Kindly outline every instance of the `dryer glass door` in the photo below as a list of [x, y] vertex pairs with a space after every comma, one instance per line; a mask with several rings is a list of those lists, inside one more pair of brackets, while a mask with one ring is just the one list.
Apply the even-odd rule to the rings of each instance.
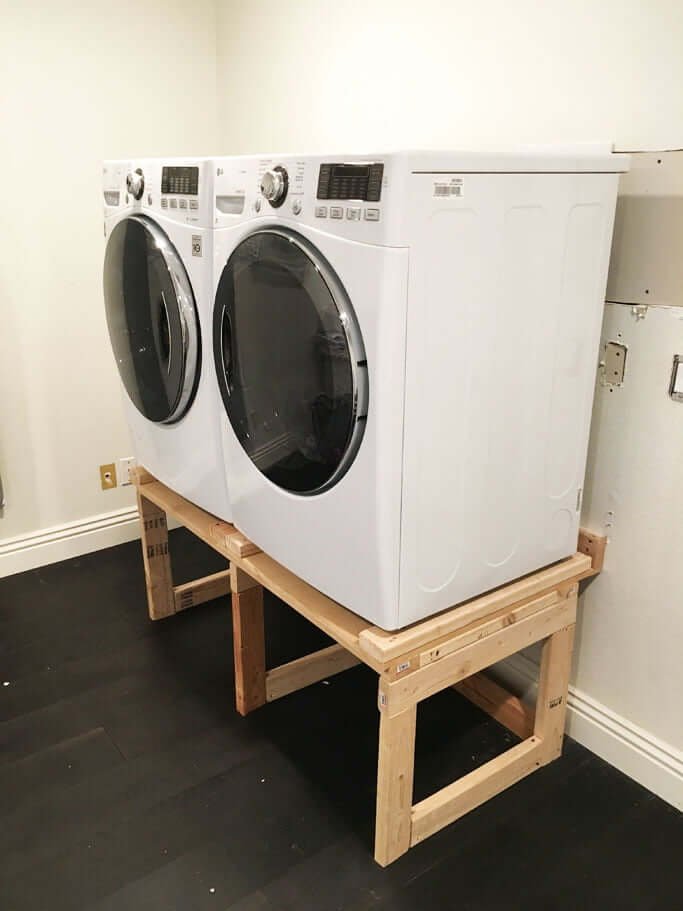
[[157, 224], [147, 217], [134, 215], [119, 222], [112, 231], [107, 244], [104, 266], [104, 291], [107, 321], [112, 346], [121, 378], [131, 401], [146, 418], [156, 423], [171, 423], [183, 417], [192, 401], [200, 373], [200, 339], [198, 317], [193, 293], [185, 268], [170, 240]]
[[297, 494], [317, 494], [333, 486], [349, 468], [361, 442], [367, 413], [367, 368], [361, 336], [351, 305], [338, 277], [317, 250], [298, 233], [274, 227], [252, 233], [236, 247], [223, 270], [217, 292], [214, 314], [214, 355], [223, 401], [235, 435], [252, 462], [273, 484]]

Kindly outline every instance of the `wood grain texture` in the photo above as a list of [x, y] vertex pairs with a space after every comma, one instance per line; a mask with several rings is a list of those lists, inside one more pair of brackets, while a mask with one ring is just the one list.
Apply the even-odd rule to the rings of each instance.
[[591, 568], [591, 559], [583, 554], [577, 554], [565, 560], [439, 614], [400, 631], [391, 633], [372, 625], [359, 634], [359, 644], [363, 652], [375, 660], [385, 664], [426, 644], [436, 640], [500, 609], [514, 605], [534, 596], [553, 589], [565, 582], [574, 579]]
[[515, 783], [541, 766], [542, 744], [533, 736], [415, 805], [412, 810], [412, 829], [411, 846], [415, 845]]
[[416, 721], [416, 705], [414, 704], [399, 715], [392, 717], [382, 714], [380, 719], [375, 838], [375, 861], [384, 867], [391, 863], [408, 850], [411, 844], [411, 821], [413, 789]]
[[574, 638], [575, 626], [571, 624], [550, 636], [543, 645], [538, 688], [534, 732], [542, 741], [545, 761], [549, 761], [561, 754], [566, 718], [567, 698]]
[[240, 592], [233, 591], [232, 598], [233, 640], [236, 708], [240, 715], [245, 715], [266, 703], [266, 682], [263, 590], [261, 586], [255, 586]]
[[226, 570], [202, 578], [174, 586], [175, 613], [184, 610], [229, 594], [231, 590], [230, 583], [230, 571]]
[[279, 666], [266, 672], [266, 699], [270, 702], [310, 685], [335, 675], [360, 663], [358, 658], [336, 643], [326, 648]]
[[138, 492], [137, 499], [141, 525], [141, 540], [149, 616], [154, 621], [173, 615], [176, 609], [169, 549], [166, 515], [165, 510]]
[[535, 710], [501, 686], [484, 673], [478, 673], [465, 679], [454, 685], [454, 689], [522, 739], [528, 738], [534, 731]]
[[574, 622], [576, 617], [576, 595], [558, 601], [552, 605], [487, 638], [472, 643], [438, 661], [421, 668], [394, 682], [383, 682], [384, 703], [383, 710], [391, 715], [401, 713], [410, 703], [420, 701], [461, 680], [488, 667], [504, 658]]

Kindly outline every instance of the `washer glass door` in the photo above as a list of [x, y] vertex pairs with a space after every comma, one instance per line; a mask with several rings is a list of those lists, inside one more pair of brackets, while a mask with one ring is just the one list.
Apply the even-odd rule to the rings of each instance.
[[367, 413], [367, 367], [360, 331], [347, 296], [337, 276], [319, 252], [299, 234], [286, 229], [273, 228], [256, 231], [238, 244], [224, 268], [217, 291], [214, 313], [214, 355], [223, 402], [236, 437], [256, 467], [273, 483], [288, 491], [300, 494], [320, 493], [334, 485], [349, 468], [361, 442]]
[[107, 244], [104, 266], [104, 296], [110, 338], [120, 375], [131, 401], [146, 418], [156, 423], [171, 423], [180, 419], [191, 405], [200, 373], [200, 339], [198, 317], [191, 285], [181, 259], [167, 236], [155, 222], [144, 216], [133, 215], [120, 221], [112, 231]]

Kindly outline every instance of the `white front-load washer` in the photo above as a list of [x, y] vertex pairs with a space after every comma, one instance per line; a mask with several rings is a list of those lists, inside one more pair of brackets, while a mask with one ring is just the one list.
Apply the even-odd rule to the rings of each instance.
[[105, 307], [110, 339], [124, 391], [124, 406], [136, 460], [170, 488], [208, 511], [231, 517], [217, 418], [220, 402], [212, 354], [211, 318], [212, 312], [213, 165], [209, 159], [105, 161], [103, 182], [106, 244], [103, 275]]
[[[216, 176], [214, 354], [224, 408], [221, 426], [234, 522], [240, 530], [278, 561], [347, 608], [387, 629], [400, 628], [575, 552], [601, 318], [619, 172], [628, 168], [628, 157], [611, 154], [606, 144], [502, 153], [397, 153], [384, 155], [268, 156], [220, 161]], [[217, 199], [234, 200], [231, 212], [221, 208]]]

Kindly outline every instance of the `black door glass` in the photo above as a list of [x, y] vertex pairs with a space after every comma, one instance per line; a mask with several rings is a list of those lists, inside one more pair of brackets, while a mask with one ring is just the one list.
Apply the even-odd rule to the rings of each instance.
[[[198, 340], [197, 317], [188, 279], [176, 252], [158, 226], [137, 215], [120, 221], [112, 231], [107, 244], [104, 266], [104, 296], [110, 339], [121, 378], [132, 402], [145, 417], [154, 422], [168, 422], [179, 419], [191, 403], [193, 394], [187, 395], [188, 381], [194, 387], [199, 374], [199, 348], [194, 346], [196, 364], [186, 363], [186, 335], [189, 330]], [[169, 268], [168, 258], [173, 258], [174, 269], [180, 270], [189, 295], [194, 326], [188, 327]]]
[[354, 371], [347, 335], [331, 290], [311, 258], [300, 245], [281, 233], [266, 230], [253, 234], [237, 246], [224, 269], [218, 286], [214, 315], [214, 353], [223, 402], [236, 437], [257, 468], [276, 485], [293, 492], [308, 493], [324, 488], [338, 469], [351, 443], [357, 418], [355, 404]]

